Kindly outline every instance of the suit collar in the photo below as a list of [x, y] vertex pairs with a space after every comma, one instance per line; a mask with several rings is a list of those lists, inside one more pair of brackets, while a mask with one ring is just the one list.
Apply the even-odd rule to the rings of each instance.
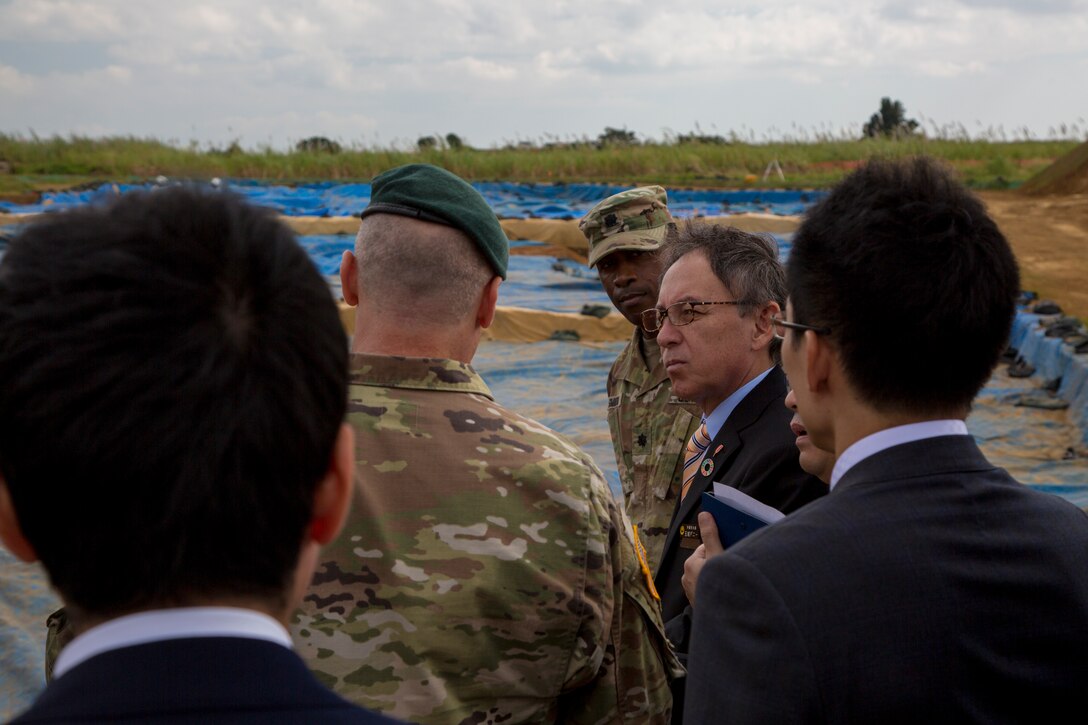
[[744, 399], [776, 368], [772, 366], [739, 388], [718, 405], [705, 419], [706, 426], [710, 436], [714, 438]]
[[35, 718], [72, 722], [97, 719], [146, 719], [181, 712], [216, 711], [222, 709], [324, 707], [338, 704], [341, 699], [320, 685], [297, 654], [279, 644], [245, 637], [197, 637], [139, 644], [101, 653], [83, 662], [49, 684], [27, 714]]
[[971, 435], [947, 435], [939, 437], [924, 439], [893, 446], [872, 455], [859, 462], [847, 471], [838, 482], [835, 490], [831, 495], [857, 485], [885, 481], [897, 478], [929, 476], [952, 473], [994, 470], [994, 465], [987, 460]]
[[137, 612], [110, 620], [91, 628], [78, 636], [60, 652], [54, 670], [54, 677], [59, 677], [82, 662], [106, 651], [149, 642], [190, 637], [246, 637], [273, 642], [288, 648], [292, 646], [290, 635], [282, 624], [266, 614], [254, 610], [235, 607], [185, 607]]
[[735, 456], [743, 446], [745, 430], [758, 421], [769, 405], [781, 405], [787, 390], [785, 376], [777, 364], [737, 406], [709, 445], [704, 459], [712, 462], [706, 475], [700, 470], [692, 484], [687, 496], [677, 504], [664, 545], [662, 562], [675, 542], [680, 525], [700, 503], [702, 493], [710, 489], [713, 482], [727, 466], [729, 460]]
[[878, 431], [862, 438], [850, 445], [839, 457], [835, 464], [830, 481], [830, 489], [833, 490], [843, 475], [859, 462], [888, 448], [903, 444], [926, 439], [951, 435], [968, 435], [967, 427], [963, 420], [955, 419], [923, 421], [904, 425], [900, 425]]

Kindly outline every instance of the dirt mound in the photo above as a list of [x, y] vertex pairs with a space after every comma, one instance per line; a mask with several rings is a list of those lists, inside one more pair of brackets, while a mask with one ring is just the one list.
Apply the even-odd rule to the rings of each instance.
[[1088, 141], [1086, 141], [1047, 167], [1022, 185], [1021, 192], [1032, 195], [1059, 195], [1088, 193]]
[[1056, 300], [1066, 313], [1088, 321], [1088, 255], [1084, 254], [1088, 246], [1088, 194], [1054, 194], [1043, 197], [1030, 197], [1016, 191], [984, 191], [979, 193], [999, 227], [1008, 239], [1019, 262], [1023, 289], [1035, 291], [1041, 297]]

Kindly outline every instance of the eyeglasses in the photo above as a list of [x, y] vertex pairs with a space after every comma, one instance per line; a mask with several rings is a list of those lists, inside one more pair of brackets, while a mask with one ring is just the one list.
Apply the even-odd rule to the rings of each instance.
[[711, 305], [740, 305], [757, 304], [750, 301], [700, 301], [675, 303], [665, 308], [659, 307], [647, 309], [641, 313], [642, 324], [645, 330], [652, 332], [658, 331], [666, 318], [675, 326], [685, 326], [690, 324], [696, 319], [696, 315], [704, 315], [708, 312], [694, 309], [698, 306]]
[[775, 328], [776, 335], [780, 337], [784, 337], [786, 329], [793, 329], [801, 331], [812, 331], [818, 334], [824, 335], [832, 333], [830, 328], [813, 326], [800, 323], [790, 322], [782, 319], [773, 314], [770, 319]]

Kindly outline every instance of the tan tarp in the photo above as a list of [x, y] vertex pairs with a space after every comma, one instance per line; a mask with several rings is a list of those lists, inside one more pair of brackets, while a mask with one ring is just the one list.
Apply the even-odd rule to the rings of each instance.
[[296, 233], [303, 236], [310, 235], [346, 234], [354, 236], [359, 231], [360, 219], [352, 216], [342, 217], [311, 217], [302, 216], [298, 217], [281, 217], [282, 221], [292, 228]]
[[[587, 243], [578, 228], [578, 220], [536, 219], [500, 219], [500, 224], [511, 240], [534, 240], [580, 253]], [[744, 230], [756, 232], [787, 233], [795, 231], [800, 222], [800, 217], [759, 213], [744, 213], [734, 215], [705, 218], [709, 221], [723, 222]], [[357, 233], [360, 220], [356, 217], [317, 217], [294, 216], [281, 218], [299, 234], [320, 234]], [[17, 216], [34, 216], [30, 215], [12, 215]]]
[[[501, 219], [500, 224], [510, 240], [530, 240], [542, 242], [548, 247], [531, 247], [513, 250], [518, 253], [566, 257], [584, 261], [586, 256], [586, 240], [578, 228], [578, 220], [532, 219]], [[722, 217], [711, 218], [707, 220], [723, 222], [741, 229], [754, 232], [789, 233], [795, 231], [800, 221], [800, 217], [757, 213], [746, 213]], [[299, 217], [282, 217], [284, 222], [301, 235], [334, 234], [356, 234], [360, 221], [355, 217]]]
[[511, 253], [532, 255], [549, 256], [572, 259], [585, 263], [588, 243], [578, 227], [577, 221], [569, 220], [535, 219], [504, 219], [499, 222], [510, 240], [531, 240], [543, 242], [545, 246], [512, 248]]
[[[506, 306], [498, 306], [492, 327], [485, 331], [484, 339], [508, 342], [537, 342], [547, 340], [558, 334], [576, 333], [580, 341], [591, 342], [624, 341], [630, 338], [633, 328], [625, 318], [614, 312], [602, 318], [574, 313], [565, 313]], [[339, 304], [341, 321], [349, 334], [354, 330], [355, 309], [341, 300]]]
[[11, 214], [0, 211], [0, 226], [29, 223], [41, 215], [38, 214]]
[[547, 340], [557, 333], [573, 330], [581, 341], [596, 342], [626, 340], [630, 338], [633, 330], [631, 324], [618, 313], [611, 313], [602, 318], [574, 313], [568, 313], [500, 306], [497, 310], [494, 322], [486, 332], [486, 339], [513, 342], [535, 342]]

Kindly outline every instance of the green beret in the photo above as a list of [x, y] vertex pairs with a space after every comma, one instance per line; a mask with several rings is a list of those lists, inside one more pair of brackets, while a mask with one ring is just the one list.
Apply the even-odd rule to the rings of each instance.
[[509, 251], [509, 241], [496, 216], [481, 194], [461, 178], [442, 168], [428, 164], [408, 164], [384, 172], [373, 179], [370, 203], [359, 216], [363, 218], [370, 214], [383, 213], [405, 216], [456, 228], [472, 239], [498, 275], [506, 280]]

